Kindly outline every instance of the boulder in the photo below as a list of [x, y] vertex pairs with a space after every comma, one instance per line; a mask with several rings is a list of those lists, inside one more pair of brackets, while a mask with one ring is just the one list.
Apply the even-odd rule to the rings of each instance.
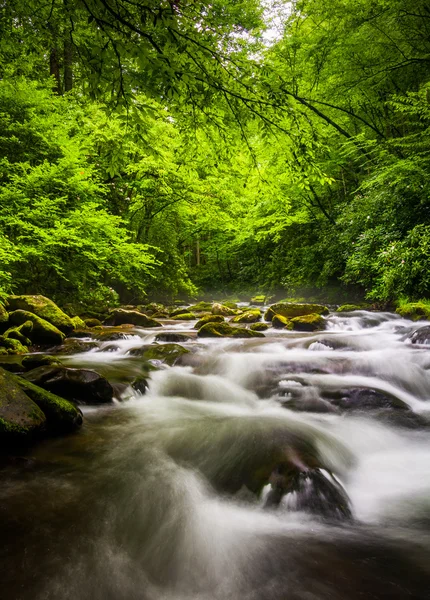
[[368, 388], [353, 388], [330, 392], [324, 392], [324, 395], [336, 406], [342, 410], [366, 410], [364, 411], [373, 410], [386, 409], [388, 408], [396, 410], [411, 411], [410, 407], [404, 402], [395, 397], [380, 391]]
[[47, 427], [49, 432], [53, 434], [63, 434], [73, 431], [82, 425], [83, 419], [82, 413], [73, 403], [34, 384], [21, 377], [14, 376], [17, 383], [26, 394], [43, 412], [47, 420]]
[[4, 358], [0, 357], [0, 368], [1, 368], [12, 373], [22, 373], [25, 369], [22, 364], [21, 359], [16, 360], [17, 356], [9, 356]]
[[275, 314], [277, 315], [274, 315], [271, 322], [273, 327], [279, 329], [287, 329], [291, 330], [293, 327], [291, 322], [288, 318], [281, 315]]
[[196, 317], [193, 313], [185, 312], [186, 313], [181, 313], [174, 316], [171, 316], [171, 319], [176, 320], [192, 320], [196, 319]]
[[44, 389], [74, 402], [88, 404], [99, 404], [112, 402], [113, 396], [113, 388], [105, 378], [94, 371], [87, 369], [75, 369], [57, 365], [39, 367], [28, 372], [23, 376], [29, 381], [43, 388]]
[[131, 386], [133, 389], [143, 395], [145, 394], [148, 388], [148, 383], [147, 378], [146, 378], [142, 376], [138, 376], [132, 381]]
[[194, 325], [194, 328], [198, 330], [199, 329], [204, 325], [207, 323], [212, 322], [217, 322], [219, 323], [224, 321], [224, 317], [220, 315], [207, 314], [202, 316], [198, 322]]
[[98, 343], [94, 342], [83, 341], [78, 339], [72, 338], [67, 338], [62, 345], [54, 349], [56, 353], [63, 355], [71, 355], [86, 352], [92, 349], [98, 348]]
[[261, 316], [261, 312], [260, 309], [249, 309], [251, 310], [247, 310], [243, 313], [234, 317], [231, 321], [233, 323], [254, 323], [260, 320]]
[[189, 312], [189, 309], [185, 307], [179, 307], [181, 308], [177, 308], [169, 312], [169, 317], [172, 318], [179, 315]]
[[188, 309], [191, 312], [204, 312], [211, 311], [212, 309], [212, 304], [213, 303], [209, 302], [202, 301], [198, 303], [190, 306]]
[[343, 304], [336, 309], [336, 312], [350, 312], [364, 310], [368, 310], [371, 308], [367, 305], [363, 304]]
[[145, 305], [139, 305], [137, 306], [137, 310], [142, 313], [152, 316], [157, 313], [163, 313], [165, 312], [165, 308], [163, 304], [154, 302], [152, 302]]
[[63, 333], [68, 334], [73, 331], [74, 326], [71, 318], [65, 313], [51, 300], [41, 295], [22, 295], [20, 296], [8, 296], [7, 303], [9, 312], [19, 310], [30, 312], [53, 325]]
[[86, 318], [84, 320], [86, 327], [92, 328], [95, 327], [101, 326], [102, 324], [100, 320], [95, 318]]
[[407, 336], [406, 339], [410, 341], [412, 344], [425, 345], [430, 345], [430, 326], [424, 326], [416, 330]]
[[161, 323], [150, 318], [144, 314], [134, 310], [114, 309], [104, 323], [105, 325], [116, 326], [127, 324], [131, 324], [136, 326], [148, 328], [157, 327], [162, 327]]
[[22, 360], [22, 365], [25, 371], [34, 369], [39, 367], [44, 366], [55, 364], [61, 364], [57, 357], [49, 355], [39, 354], [30, 354], [32, 355], [25, 356]]
[[30, 312], [19, 309], [9, 314], [10, 324], [21, 325], [30, 320], [33, 324], [32, 330], [28, 334], [28, 336], [34, 344], [47, 345], [52, 345], [61, 344], [65, 336], [57, 327], [44, 319]]
[[99, 327], [90, 334], [94, 339], [102, 342], [109, 341], [115, 341], [121, 339], [126, 339], [133, 335], [135, 327], [127, 324], [115, 328], [111, 327]]
[[28, 347], [24, 346], [21, 342], [15, 339], [3, 336], [0, 336], [0, 355], [13, 354], [24, 354], [28, 353]]
[[212, 307], [212, 312], [214, 315], [229, 316], [234, 316], [237, 314], [237, 310], [228, 307], [228, 306], [217, 303], [214, 303]]
[[408, 303], [396, 309], [396, 313], [403, 317], [403, 318], [410, 319], [413, 321], [424, 320], [430, 320], [430, 306], [421, 302], [416, 302], [412, 303]]
[[30, 346], [32, 342], [27, 336], [30, 335], [33, 328], [33, 323], [30, 321], [25, 321], [22, 325], [9, 328], [3, 335], [6, 338], [18, 340], [22, 345], [26, 346]]
[[280, 302], [269, 307], [264, 316], [265, 321], [272, 321], [273, 317], [277, 314], [285, 317], [290, 318], [312, 314], [326, 315], [329, 314], [328, 308], [323, 305], [318, 304], [292, 303]]
[[135, 356], [140, 356], [147, 360], [152, 360], [167, 364], [167, 365], [172, 366], [179, 360], [181, 356], [190, 352], [189, 350], [176, 343], [169, 343], [165, 344], [157, 344], [141, 346], [137, 348], [130, 350], [130, 355]]
[[0, 326], [7, 323], [9, 319], [9, 317], [8, 313], [2, 303], [0, 303]]
[[256, 322], [258, 323], [254, 323], [250, 326], [250, 330], [255, 331], [260, 331], [258, 332], [266, 331], [269, 327], [266, 323], [260, 322]]
[[81, 329], [85, 329], [87, 326], [84, 320], [83, 320], [78, 316], [76, 316], [71, 319], [71, 320], [73, 324], [74, 330]]
[[309, 332], [314, 331], [324, 330], [326, 326], [324, 318], [318, 314], [308, 314], [308, 315], [297, 317], [292, 318], [291, 321], [294, 330], [301, 331], [305, 331]]
[[198, 332], [198, 337], [221, 337], [242, 338], [261, 337], [265, 337], [263, 333], [249, 329], [233, 327], [226, 323], [213, 323], [209, 322], [201, 327]]
[[265, 296], [264, 294], [260, 294], [260, 295], [253, 296], [251, 299], [251, 304], [256, 305], [263, 305], [270, 301], [271, 296]]
[[46, 416], [37, 405], [28, 396], [21, 388], [12, 374], [0, 368], [0, 445], [3, 446], [15, 443], [24, 443], [31, 440], [43, 431], [46, 425]]
[[155, 336], [155, 342], [167, 342], [171, 343], [180, 342], [185, 342], [190, 341], [191, 337], [187, 335], [182, 333], [171, 332], [161, 333]]

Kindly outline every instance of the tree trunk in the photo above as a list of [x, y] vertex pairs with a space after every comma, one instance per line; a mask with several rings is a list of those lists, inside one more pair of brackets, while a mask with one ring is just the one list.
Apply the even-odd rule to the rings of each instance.
[[50, 53], [50, 75], [55, 78], [55, 84], [53, 88], [54, 93], [61, 95], [62, 91], [61, 87], [60, 68], [59, 58], [57, 48], [53, 47]]
[[73, 73], [72, 68], [73, 52], [73, 48], [70, 40], [66, 40], [64, 43], [64, 91], [67, 92], [72, 90], [73, 84]]

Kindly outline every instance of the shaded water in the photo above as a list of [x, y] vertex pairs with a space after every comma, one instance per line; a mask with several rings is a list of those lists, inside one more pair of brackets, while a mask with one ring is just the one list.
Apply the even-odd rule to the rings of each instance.
[[[0, 490], [1, 575], [1, 599], [192, 600], [317, 600], [430, 598], [430, 397], [430, 350], [408, 344], [404, 334], [418, 327], [389, 313], [354, 313], [327, 317], [328, 330], [314, 335], [269, 330], [264, 339], [238, 340], [196, 340], [192, 323], [165, 323], [165, 330], [187, 332], [194, 338], [183, 344], [194, 352], [184, 358], [183, 365], [152, 372], [146, 395], [129, 392], [130, 400], [105, 408], [85, 408], [85, 425], [78, 434], [41, 443], [25, 460], [3, 468]], [[293, 493], [284, 497], [277, 509], [264, 508], [270, 486], [255, 494], [259, 484], [266, 476], [266, 463], [276, 462], [281, 454], [297, 464], [306, 456], [334, 474], [349, 496], [353, 519], [336, 520], [302, 508]], [[132, 349], [152, 342], [156, 333], [138, 329], [133, 336], [66, 359], [70, 365], [92, 367], [115, 379], [141, 372], [142, 359], [128, 354]], [[369, 389], [375, 395], [357, 410], [341, 409], [350, 389]], [[389, 404], [376, 404], [378, 391]]]

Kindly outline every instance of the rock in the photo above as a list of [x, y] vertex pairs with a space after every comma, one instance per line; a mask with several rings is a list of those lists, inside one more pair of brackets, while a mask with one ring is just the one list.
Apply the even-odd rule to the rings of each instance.
[[126, 339], [133, 335], [135, 327], [132, 325], [124, 325], [115, 328], [111, 327], [101, 327], [91, 333], [94, 339], [102, 342], [109, 341], [115, 341], [121, 339]]
[[274, 328], [281, 329], [287, 329], [291, 330], [293, 327], [291, 322], [289, 318], [277, 314], [273, 316], [272, 321], [272, 325]]
[[377, 390], [366, 388], [352, 388], [336, 391], [328, 392], [324, 392], [324, 396], [336, 406], [343, 410], [376, 410], [389, 408], [391, 409], [408, 411], [411, 410], [407, 404], [399, 399]]
[[94, 342], [85, 342], [78, 339], [70, 338], [65, 340], [63, 345], [51, 350], [58, 354], [67, 355], [71, 355], [89, 351], [90, 349], [98, 348], [98, 344]]
[[87, 369], [74, 369], [61, 366], [43, 366], [28, 372], [24, 376], [27, 380], [41, 387], [46, 390], [72, 401], [79, 403], [90, 404], [98, 404], [111, 402], [113, 398], [113, 388], [105, 378], [94, 371]]
[[269, 327], [266, 323], [258, 322], [257, 323], [253, 323], [250, 327], [250, 330], [254, 331], [258, 331], [263, 332], [261, 331], [266, 331]]
[[196, 316], [192, 313], [181, 313], [174, 316], [169, 317], [174, 320], [192, 320], [196, 319]]
[[8, 312], [6, 310], [2, 303], [0, 303], [0, 326], [5, 324], [8, 322], [9, 318]]
[[151, 345], [141, 346], [141, 347], [130, 350], [130, 355], [135, 356], [140, 356], [147, 360], [152, 360], [159, 361], [168, 365], [173, 366], [178, 361], [181, 356], [190, 352], [189, 350], [178, 344], [172, 343], [167, 343], [169, 344]]
[[294, 330], [301, 331], [315, 331], [324, 330], [326, 326], [324, 318], [318, 314], [308, 314], [308, 315], [297, 317], [292, 318], [291, 321]]
[[[21, 362], [22, 359], [14, 356], [9, 356], [6, 358], [0, 358], [0, 368], [1, 368], [11, 373], [21, 373], [25, 370]], [[18, 358], [18, 360], [15, 359]]]
[[235, 316], [237, 312], [235, 309], [230, 308], [225, 305], [220, 304], [218, 303], [214, 303], [212, 307], [212, 312], [214, 315], [229, 316]]
[[236, 302], [226, 301], [221, 303], [223, 304], [222, 305], [226, 307], [234, 310], [237, 311], [238, 307], [237, 303]]
[[145, 305], [138, 305], [137, 308], [139, 312], [152, 316], [157, 313], [163, 313], [165, 312], [165, 308], [163, 304], [159, 303], [152, 302]]
[[30, 335], [33, 328], [33, 323], [30, 321], [25, 321], [22, 325], [9, 328], [4, 334], [5, 339], [6, 338], [18, 340], [24, 346], [30, 346], [32, 342], [27, 336]]
[[281, 302], [273, 305], [265, 312], [264, 319], [267, 321], [271, 321], [276, 314], [289, 318], [308, 315], [309, 314], [314, 314], [325, 315], [329, 314], [328, 308], [319, 304], [285, 303]]
[[242, 338], [261, 337], [265, 337], [264, 334], [259, 332], [248, 329], [232, 327], [228, 324], [224, 322], [222, 323], [212, 323], [210, 322], [200, 328], [198, 332], [198, 337], [225, 337]]
[[204, 325], [207, 323], [212, 322], [222, 322], [224, 321], [224, 317], [220, 315], [206, 314], [207, 315], [203, 315], [200, 319], [194, 326], [195, 329], [199, 329]]
[[179, 315], [189, 312], [189, 309], [185, 307], [180, 307], [182, 308], [177, 308], [169, 312], [169, 317], [172, 318]]
[[423, 326], [416, 330], [412, 333], [408, 335], [406, 339], [410, 341], [412, 344], [425, 345], [430, 345], [430, 326]]
[[159, 313], [154, 313], [152, 316], [155, 320], [160, 319], [168, 319], [169, 317], [168, 313], [166, 312], [157, 312]]
[[95, 318], [86, 318], [85, 320], [84, 318], [85, 325], [90, 328], [101, 326], [102, 324], [100, 320]]
[[24, 346], [21, 342], [15, 339], [3, 336], [0, 336], [0, 350], [4, 350], [0, 354], [6, 355], [7, 354], [24, 354], [28, 353], [28, 347]]
[[0, 368], [0, 446], [7, 446], [10, 444], [31, 441], [34, 437], [42, 432], [46, 425], [46, 416], [41, 410], [27, 395], [17, 383], [13, 375]]
[[355, 311], [368, 310], [371, 308], [369, 305], [361, 304], [343, 304], [336, 309], [336, 312], [351, 312]]
[[71, 319], [71, 320], [73, 324], [74, 330], [81, 329], [85, 329], [87, 326], [84, 320], [83, 320], [78, 316], [76, 316]]
[[20, 325], [30, 321], [33, 323], [33, 327], [28, 336], [34, 344], [46, 345], [61, 344], [65, 336], [57, 327], [44, 319], [30, 312], [19, 309], [9, 314], [10, 323]]
[[286, 401], [282, 403], [283, 407], [293, 411], [302, 412], [307, 412], [324, 414], [329, 413], [337, 413], [338, 411], [335, 406], [324, 400], [320, 398], [303, 398], [298, 397]]
[[403, 317], [403, 318], [410, 319], [413, 321], [424, 320], [430, 320], [430, 307], [422, 302], [417, 302], [413, 303], [408, 303], [396, 309], [396, 313]]
[[146, 315], [137, 311], [131, 310], [118, 309], [114, 309], [104, 323], [106, 325], [117, 326], [125, 324], [130, 324], [141, 327], [146, 327], [150, 328], [155, 327], [162, 327], [161, 323], [150, 318]]
[[58, 358], [50, 355], [38, 354], [31, 354], [33, 355], [25, 356], [22, 360], [22, 365], [25, 371], [34, 369], [39, 367], [44, 366], [55, 364], [60, 364]]
[[191, 337], [185, 334], [173, 332], [167, 332], [165, 333], [161, 333], [156, 335], [155, 337], [155, 341], [158, 342], [168, 342], [172, 343], [177, 342], [186, 342], [191, 339], [193, 339]]
[[188, 309], [191, 312], [204, 312], [211, 311], [212, 309], [212, 304], [213, 303], [209, 302], [202, 301], [198, 303], [190, 306]]
[[62, 332], [68, 334], [72, 332], [74, 328], [72, 319], [65, 313], [51, 300], [41, 295], [23, 295], [19, 296], [8, 296], [7, 303], [9, 311], [13, 311], [20, 310], [29, 312], [46, 321], [54, 326]]
[[148, 387], [148, 382], [146, 378], [141, 376], [135, 378], [131, 384], [131, 387], [136, 391], [143, 395], [145, 394], [149, 386]]
[[263, 305], [270, 301], [270, 298], [273, 296], [265, 296], [264, 294], [260, 294], [260, 295], [253, 296], [251, 299], [251, 304], [256, 305]]
[[111, 313], [107, 319], [105, 320], [104, 325], [115, 325], [113, 326], [129, 324], [130, 325], [135, 325], [139, 327], [162, 327], [161, 323], [158, 322], [135, 310], [124, 310], [121, 308], [115, 308]]
[[20, 387], [33, 401], [43, 412], [47, 420], [47, 426], [50, 433], [57, 434], [63, 434], [73, 431], [82, 425], [83, 419], [81, 411], [71, 402], [32, 383], [21, 377], [14, 376], [17, 383]]
[[231, 322], [236, 323], [254, 323], [260, 320], [261, 316], [261, 312], [260, 309], [252, 309], [250, 310], [246, 310], [245, 312], [240, 315], [235, 316], [231, 321]]

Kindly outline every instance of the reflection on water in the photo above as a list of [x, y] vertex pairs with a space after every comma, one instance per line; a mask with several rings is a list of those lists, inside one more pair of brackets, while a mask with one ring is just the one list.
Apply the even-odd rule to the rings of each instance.
[[[2, 597], [6, 600], [48, 599], [147, 600], [317, 600], [429, 598], [430, 523], [429, 358], [427, 349], [411, 347], [402, 337], [411, 324], [389, 313], [328, 316], [328, 330], [315, 335], [273, 331], [262, 340], [191, 340], [183, 344], [194, 352], [191, 366], [178, 366], [151, 372], [147, 394], [108, 408], [86, 409], [86, 422], [79, 434], [42, 443], [28, 457], [3, 469], [0, 503]], [[100, 368], [115, 378], [142, 372], [142, 359], [128, 354], [135, 347], [153, 342], [154, 332], [141, 330], [133, 337], [116, 341], [114, 349], [103, 342], [98, 349], [66, 359], [70, 364]], [[290, 480], [300, 476], [304, 486], [333, 477], [329, 492], [319, 489], [318, 505], [307, 504], [297, 486], [279, 500], [277, 508], [264, 506], [270, 490], [287, 490]], [[347, 493], [352, 518], [333, 519], [333, 511], [320, 510], [323, 504], [340, 500], [330, 493], [337, 485]], [[167, 325], [165, 331], [190, 331], [194, 323]], [[364, 404], [356, 389], [371, 391]], [[345, 396], [351, 404], [353, 410], [345, 410]]]

